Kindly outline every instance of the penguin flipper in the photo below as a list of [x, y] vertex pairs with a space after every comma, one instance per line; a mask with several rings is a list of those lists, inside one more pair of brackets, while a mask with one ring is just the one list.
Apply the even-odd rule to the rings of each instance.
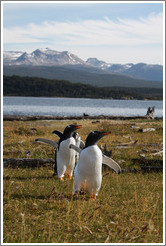
[[58, 143], [54, 141], [47, 139], [41, 138], [36, 139], [34, 140], [41, 143], [44, 143], [50, 145], [56, 149], [58, 148]]
[[60, 139], [61, 137], [63, 134], [63, 133], [57, 130], [53, 131], [52, 133], [56, 134]]
[[69, 148], [73, 149], [77, 152], [80, 153], [81, 151], [81, 149], [75, 145], [71, 144], [70, 143]]
[[102, 164], [104, 164], [108, 166], [112, 169], [117, 173], [119, 174], [121, 172], [121, 168], [118, 163], [117, 163], [112, 159], [108, 157], [103, 154], [102, 157]]
[[80, 147], [82, 150], [85, 146], [84, 140], [83, 142], [81, 139], [80, 143]]

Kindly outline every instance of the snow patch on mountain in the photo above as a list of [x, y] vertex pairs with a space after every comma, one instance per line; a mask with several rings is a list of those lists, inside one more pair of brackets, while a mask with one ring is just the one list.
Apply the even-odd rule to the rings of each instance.
[[23, 54], [23, 52], [21, 51], [4, 51], [3, 54], [3, 60], [4, 64], [12, 65], [15, 60]]

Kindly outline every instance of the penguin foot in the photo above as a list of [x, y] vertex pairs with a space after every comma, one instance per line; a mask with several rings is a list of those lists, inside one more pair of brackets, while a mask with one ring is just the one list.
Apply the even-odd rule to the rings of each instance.
[[63, 177], [60, 177], [59, 179], [60, 181], [64, 181]]
[[94, 194], [91, 196], [92, 200], [96, 200], [96, 195]]
[[70, 180], [73, 178], [71, 177], [73, 176], [69, 175], [66, 177]]

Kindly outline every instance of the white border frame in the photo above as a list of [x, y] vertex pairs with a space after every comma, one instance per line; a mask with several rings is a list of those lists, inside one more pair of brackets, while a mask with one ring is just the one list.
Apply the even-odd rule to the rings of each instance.
[[[26, 3], [44, 3], [46, 4], [55, 2], [58, 3], [110, 3], [108, 2], [115, 3], [139, 3], [137, 2], [146, 3], [162, 3], [163, 5], [163, 148], [165, 151], [165, 69], [164, 71], [165, 65], [165, 1], [111, 1], [65, 1], [61, 0], [63, 1], [1, 1], [1, 31], [2, 29], [1, 36], [1, 166], [2, 164], [1, 173], [1, 245], [33, 245], [140, 245], [140, 243], [99, 243], [101, 244], [95, 243], [42, 243], [3, 243], [3, 163], [3, 110], [3, 4], [6, 3], [17, 3], [21, 4]], [[143, 243], [143, 245], [165, 245], [165, 164], [164, 166], [165, 160], [165, 153], [163, 150], [163, 243]]]

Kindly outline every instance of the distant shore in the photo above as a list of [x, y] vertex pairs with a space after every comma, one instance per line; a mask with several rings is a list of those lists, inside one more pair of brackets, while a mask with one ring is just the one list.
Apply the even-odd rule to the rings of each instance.
[[[42, 116], [18, 115], [4, 115], [3, 118], [4, 121], [27, 121], [44, 120], [70, 120], [77, 119], [75, 120], [88, 119], [96, 120], [101, 119], [119, 120], [124, 120], [141, 119], [149, 119], [145, 116], [108, 116], [104, 115], [92, 116], [88, 115], [78, 116], [52, 116], [50, 115], [46, 116]], [[164, 118], [162, 117], [155, 117], [156, 120]]]

